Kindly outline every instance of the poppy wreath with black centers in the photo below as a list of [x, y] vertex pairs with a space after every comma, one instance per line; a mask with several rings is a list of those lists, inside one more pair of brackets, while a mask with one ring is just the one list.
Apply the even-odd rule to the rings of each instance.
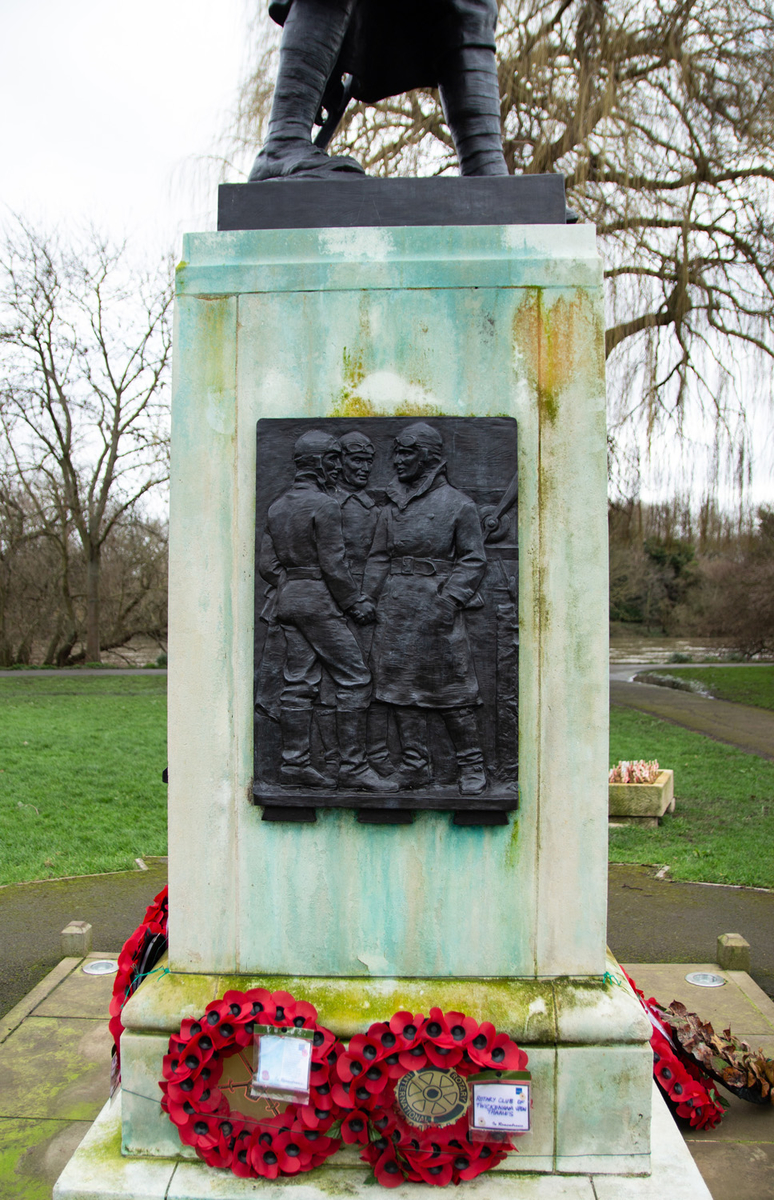
[[658, 1004], [653, 998], [647, 1000], [631, 978], [623, 972], [626, 978], [649, 1017], [653, 1028], [650, 1040], [654, 1061], [654, 1077], [670, 1106], [678, 1116], [689, 1121], [692, 1128], [713, 1129], [721, 1120], [725, 1111], [725, 1107], [713, 1082], [692, 1059], [683, 1059], [668, 1027], [662, 1021]]
[[[183, 1020], [179, 1034], [171, 1036], [168, 1054], [163, 1058], [162, 1107], [176, 1126], [182, 1142], [193, 1147], [201, 1159], [210, 1166], [231, 1169], [237, 1176], [273, 1178], [309, 1171], [329, 1158], [340, 1146], [340, 1138], [326, 1135], [341, 1114], [331, 1095], [336, 1063], [344, 1048], [330, 1031], [318, 1025], [316, 1008], [286, 992], [254, 988], [246, 992], [228, 991], [222, 998], [209, 1004], [201, 1018]], [[256, 1025], [313, 1030], [309, 1100], [307, 1104], [290, 1104], [280, 1115], [259, 1121], [232, 1110], [218, 1086], [226, 1057], [252, 1043]]]
[[166, 941], [168, 918], [168, 888], [166, 885], [147, 908], [143, 921], [125, 943], [119, 955], [109, 1010], [109, 1029], [113, 1037], [116, 1054], [120, 1054], [120, 1040], [124, 1027], [121, 1020], [121, 1013], [125, 1004], [141, 982], [140, 967], [146, 946], [151, 939], [158, 936]]
[[470, 1179], [498, 1165], [514, 1147], [510, 1141], [482, 1142], [471, 1140], [467, 1112], [449, 1126], [418, 1129], [406, 1121], [395, 1106], [395, 1088], [402, 1075], [428, 1067], [452, 1069], [464, 1077], [486, 1070], [525, 1070], [528, 1055], [489, 1022], [479, 1023], [463, 1014], [432, 1008], [428, 1017], [399, 1011], [387, 1022], [374, 1023], [365, 1035], [355, 1035], [335, 1065], [338, 1081], [333, 1088], [333, 1098], [344, 1112], [340, 1134], [345, 1143], [362, 1145], [361, 1158], [372, 1165], [378, 1183], [392, 1188], [407, 1180], [441, 1186]]

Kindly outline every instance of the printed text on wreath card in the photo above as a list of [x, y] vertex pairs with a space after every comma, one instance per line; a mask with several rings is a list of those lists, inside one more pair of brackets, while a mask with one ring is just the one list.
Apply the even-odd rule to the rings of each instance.
[[521, 1083], [492, 1082], [473, 1084], [473, 1127], [477, 1129], [495, 1130], [505, 1132], [527, 1132], [530, 1127], [530, 1085]]

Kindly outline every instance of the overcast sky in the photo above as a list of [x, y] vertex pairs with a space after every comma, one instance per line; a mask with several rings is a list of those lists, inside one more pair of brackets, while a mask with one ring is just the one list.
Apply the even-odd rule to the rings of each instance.
[[0, 108], [0, 204], [37, 222], [52, 223], [65, 218], [87, 218], [119, 237], [127, 234], [154, 247], [179, 249], [181, 232], [215, 227], [216, 189], [195, 188], [196, 159], [211, 152], [234, 98], [244, 52], [246, 0], [69, 0], [0, 0]]
[[[135, 0], [120, 5], [113, 0], [0, 0], [0, 213], [17, 212], [43, 227], [70, 220], [90, 220], [119, 239], [128, 235], [137, 253], [155, 255], [171, 250], [179, 255], [182, 232], [216, 228], [216, 172], [202, 165], [202, 158], [212, 153], [228, 119], [247, 52], [248, 17], [257, 0]], [[750, 499], [759, 502], [773, 500], [771, 404], [767, 399], [753, 416], [756, 469]], [[669, 462], [667, 492], [681, 483], [698, 496], [705, 486], [704, 467], [708, 454], [690, 455], [697, 471], [690, 482], [677, 463]], [[664, 495], [658, 464], [666, 462], [662, 452], [654, 462], [642, 462], [645, 497]], [[722, 488], [722, 500], [733, 503], [732, 491]], [[704, 435], [711, 444], [711, 424]]]

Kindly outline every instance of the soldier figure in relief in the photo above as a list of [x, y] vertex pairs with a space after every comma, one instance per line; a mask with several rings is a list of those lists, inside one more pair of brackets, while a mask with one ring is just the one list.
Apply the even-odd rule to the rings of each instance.
[[375, 600], [377, 622], [370, 659], [376, 698], [392, 706], [396, 718], [403, 758], [396, 777], [401, 787], [422, 788], [432, 780], [427, 740], [426, 715], [431, 708], [441, 714], [457, 755], [459, 790], [466, 795], [481, 795], [487, 783], [475, 709], [479, 701], [479, 688], [463, 611], [481, 604], [477, 591], [487, 567], [478, 510], [471, 499], [448, 483], [441, 434], [424, 422], [409, 425], [395, 440], [393, 455], [397, 478], [387, 489], [388, 504], [381, 510], [363, 584], [364, 593]]
[[[341, 506], [343, 538], [348, 563], [356, 585], [361, 591], [365, 566], [375, 531], [379, 510], [368, 486], [376, 450], [369, 437], [358, 430], [345, 432], [338, 440], [341, 452], [340, 464], [332, 494]], [[382, 776], [387, 777], [393, 773], [387, 742], [388, 726], [388, 709], [378, 701], [372, 701], [368, 711], [367, 728], [367, 756], [370, 766]], [[314, 710], [325, 754], [326, 767], [333, 776], [338, 773], [339, 749], [336, 728], [335, 696], [329, 678], [324, 675], [320, 693], [320, 703]], [[374, 624], [356, 624], [355, 633], [367, 662], [373, 637]]]
[[336, 720], [340, 757], [339, 786], [368, 791], [396, 791], [397, 784], [379, 777], [367, 764], [365, 752], [367, 711], [371, 697], [371, 676], [358, 643], [343, 614], [364, 625], [374, 620], [374, 607], [357, 586], [347, 563], [343, 538], [340, 504], [327, 490], [331, 476], [331, 456], [338, 466], [339, 442], [322, 431], [308, 431], [294, 445], [295, 479], [292, 487], [270, 505], [259, 557], [259, 574], [277, 590], [277, 616], [286, 640], [286, 652], [279, 712], [282, 741], [281, 781], [285, 784], [315, 788], [335, 786], [335, 781], [315, 770], [310, 761], [311, 723], [324, 665], [332, 681], [336, 700]]
[[266, 143], [257, 157], [250, 176], [251, 181], [290, 177], [345, 177], [363, 173], [360, 165], [349, 157], [332, 158], [310, 140], [312, 127], [322, 105], [332, 117], [331, 137], [349, 96], [370, 104], [415, 88], [438, 88], [446, 120], [452, 134], [463, 175], [508, 175], [502, 148], [499, 91], [495, 54], [496, 0], [270, 0], [269, 11], [273, 19], [284, 26], [276, 84]]

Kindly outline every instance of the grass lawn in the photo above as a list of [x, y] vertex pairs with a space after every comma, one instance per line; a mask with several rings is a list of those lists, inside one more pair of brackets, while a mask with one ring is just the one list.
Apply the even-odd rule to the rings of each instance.
[[[166, 678], [162, 676], [42, 676], [26, 673], [0, 679], [0, 883], [133, 868], [136, 856], [166, 854], [166, 788], [159, 778], [166, 761]], [[615, 861], [669, 864], [674, 878], [774, 887], [774, 764], [634, 710], [611, 709], [611, 759], [652, 758], [675, 770], [677, 809], [656, 829], [623, 828], [610, 830], [610, 858]]]
[[653, 669], [658, 673], [698, 683], [715, 698], [774, 710], [774, 665], [739, 665], [718, 667], [708, 666], [683, 668], [669, 664]]
[[166, 788], [160, 777], [166, 762], [166, 676], [42, 676], [26, 672], [16, 677], [0, 677], [0, 884], [132, 868], [136, 856], [166, 854]]
[[612, 707], [610, 721], [610, 764], [622, 759], [657, 759], [661, 767], [674, 769], [676, 812], [665, 816], [659, 828], [649, 829], [630, 826], [610, 830], [610, 861], [668, 865], [675, 879], [774, 887], [774, 763], [634, 710]]

